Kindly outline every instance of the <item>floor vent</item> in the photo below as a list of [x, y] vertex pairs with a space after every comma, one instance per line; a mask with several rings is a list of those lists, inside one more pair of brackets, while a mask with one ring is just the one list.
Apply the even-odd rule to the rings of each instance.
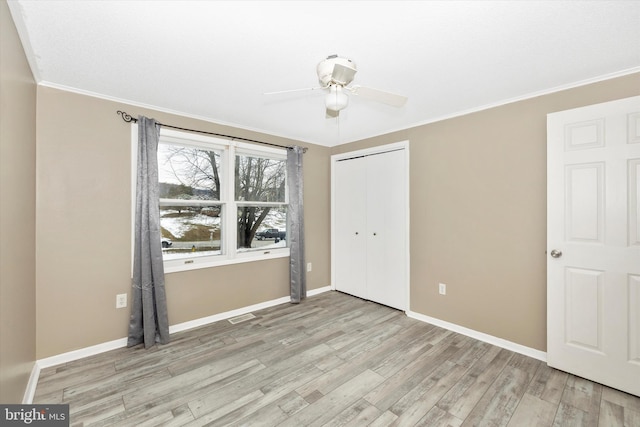
[[243, 315], [228, 319], [228, 320], [231, 324], [235, 324], [249, 320], [255, 318], [255, 314], [254, 316], [252, 313], [248, 313]]

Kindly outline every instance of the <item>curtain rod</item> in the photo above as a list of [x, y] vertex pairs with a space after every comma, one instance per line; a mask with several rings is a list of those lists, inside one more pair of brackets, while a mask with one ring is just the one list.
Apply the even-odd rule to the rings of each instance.
[[[199, 130], [184, 128], [171, 125], [161, 124], [163, 123], [156, 123], [161, 126], [169, 128], [179, 130], [204, 134], [237, 140], [261, 144], [282, 148], [289, 149], [293, 149], [293, 146], [285, 146], [277, 144], [260, 141], [239, 137], [211, 132]], [[137, 123], [138, 120], [127, 113], [123, 111], [118, 110], [116, 114], [120, 115], [125, 122], [132, 122]], [[303, 153], [307, 153], [307, 147], [303, 148]]]

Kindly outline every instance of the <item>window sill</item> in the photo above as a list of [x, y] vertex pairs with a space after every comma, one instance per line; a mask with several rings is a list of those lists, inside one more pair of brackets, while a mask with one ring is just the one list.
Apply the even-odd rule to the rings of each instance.
[[267, 255], [263, 251], [259, 251], [240, 253], [236, 254], [236, 258], [228, 258], [212, 259], [212, 257], [194, 258], [189, 258], [181, 259], [179, 264], [175, 261], [171, 261], [172, 266], [165, 263], [164, 270], [165, 274], [215, 267], [273, 259], [286, 257], [290, 256], [289, 247], [275, 250], [271, 249]]

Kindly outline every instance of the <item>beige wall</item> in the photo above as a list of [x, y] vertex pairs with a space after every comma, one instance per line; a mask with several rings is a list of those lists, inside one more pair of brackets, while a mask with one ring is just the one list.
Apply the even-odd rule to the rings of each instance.
[[29, 377], [36, 358], [35, 349], [35, 156], [36, 85], [26, 59], [6, 2], [2, 0], [0, 4], [0, 247], [0, 403], [21, 403]]
[[[546, 345], [546, 114], [552, 112], [623, 98], [640, 94], [640, 73], [543, 96], [334, 148], [332, 154], [410, 139], [411, 267], [411, 310], [543, 351]], [[447, 296], [438, 295], [438, 282], [447, 283]]]
[[[640, 91], [638, 74], [544, 96], [331, 149], [313, 145], [305, 156], [305, 208], [308, 261], [313, 262], [313, 271], [308, 274], [309, 290], [330, 285], [329, 154], [407, 139], [411, 141], [411, 310], [542, 350], [546, 347], [545, 319], [546, 157], [546, 113], [633, 95]], [[37, 300], [37, 359], [125, 337], [129, 311], [114, 309], [115, 294], [129, 292], [130, 250], [130, 128], [114, 113], [119, 109], [156, 118], [162, 122], [283, 144], [290, 141], [44, 87], [38, 87], [38, 111]], [[287, 259], [278, 259], [167, 275], [170, 324], [177, 324], [287, 295]], [[448, 284], [447, 297], [437, 295], [437, 282]]]
[[[37, 162], [37, 302], [37, 358], [42, 358], [126, 337], [130, 309], [115, 309], [115, 295], [130, 292], [131, 246], [131, 127], [116, 114], [117, 109], [135, 115], [142, 114], [168, 124], [288, 145], [295, 141], [250, 132], [41, 86], [38, 90]], [[289, 279], [288, 258], [279, 259], [167, 274], [166, 281], [170, 324], [172, 325], [287, 296]], [[307, 244], [307, 260], [313, 263], [313, 270], [307, 276], [309, 290], [330, 285], [330, 221], [328, 215], [330, 179], [329, 174], [329, 148], [312, 145], [304, 156], [305, 213]]]

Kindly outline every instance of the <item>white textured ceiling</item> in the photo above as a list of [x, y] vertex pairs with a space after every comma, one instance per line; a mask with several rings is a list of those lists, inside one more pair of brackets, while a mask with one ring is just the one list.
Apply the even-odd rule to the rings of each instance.
[[[640, 70], [640, 1], [338, 1], [257, 1], [8, 1], [36, 79], [42, 84], [87, 93], [229, 125], [328, 146], [332, 146], [591, 81]], [[350, 104], [338, 120], [325, 118], [323, 91], [314, 91], [265, 96], [263, 92], [319, 86], [315, 70], [317, 63], [332, 53], [351, 58], [359, 66], [353, 83], [409, 96], [405, 107], [396, 108], [351, 96]]]

